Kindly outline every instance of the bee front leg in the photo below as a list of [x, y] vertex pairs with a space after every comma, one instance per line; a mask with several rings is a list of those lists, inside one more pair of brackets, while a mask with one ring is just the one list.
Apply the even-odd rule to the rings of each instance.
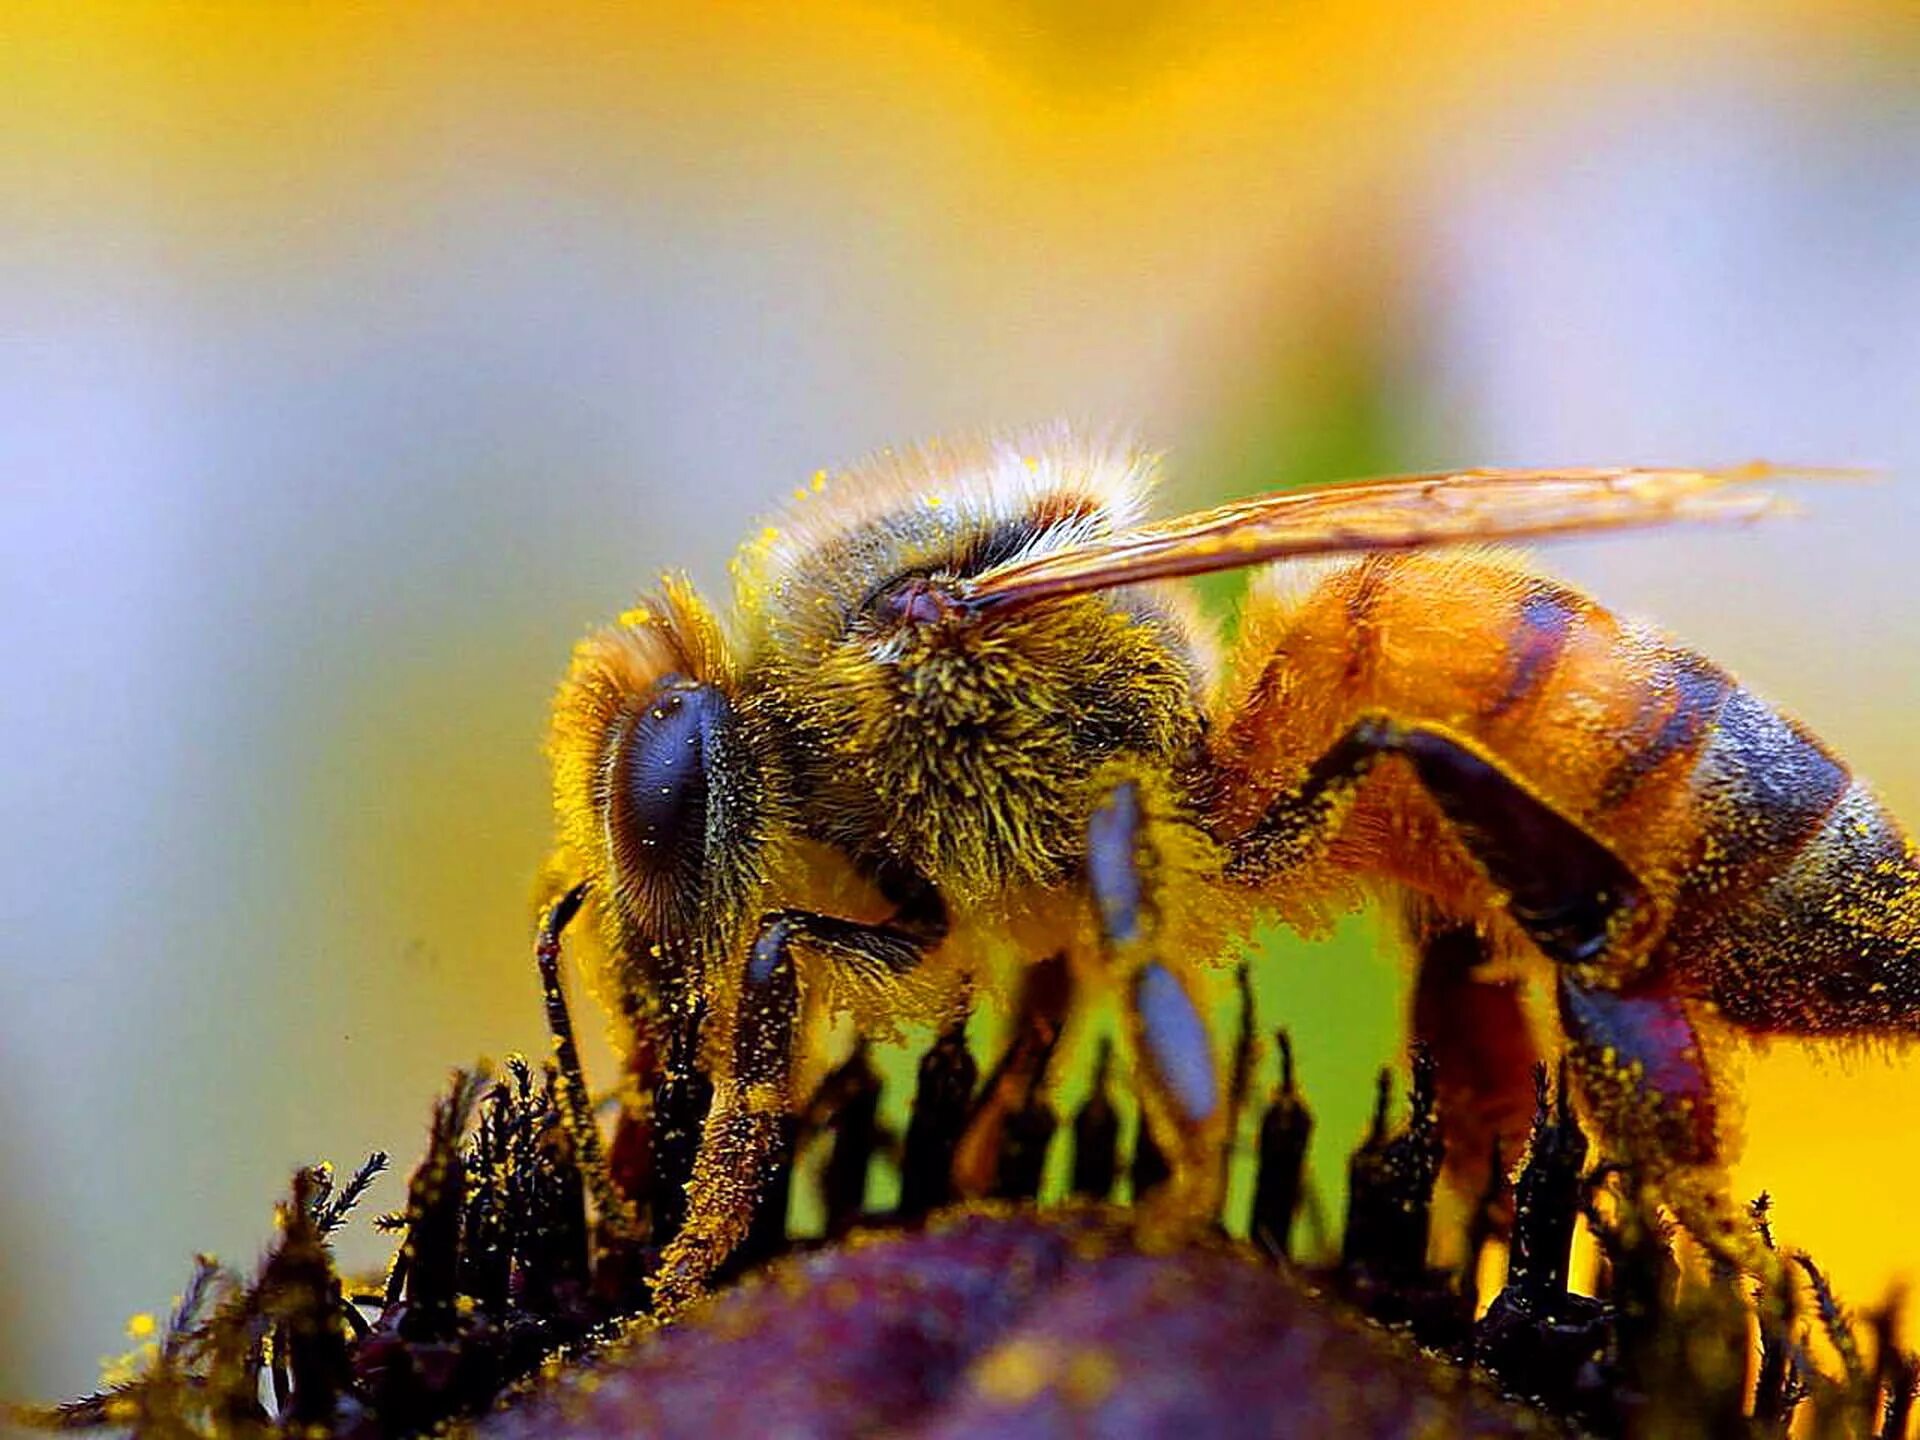
[[1165, 827], [1174, 822], [1153, 816], [1140, 780], [1128, 779], [1116, 784], [1094, 808], [1088, 824], [1087, 872], [1104, 960], [1122, 988], [1129, 1041], [1138, 1064], [1145, 1122], [1170, 1165], [1171, 1182], [1156, 1194], [1156, 1203], [1181, 1223], [1204, 1221], [1217, 1215], [1221, 1196], [1220, 1146], [1224, 1143], [1225, 1111], [1216, 1060], [1185, 957], [1172, 955], [1167, 944], [1165, 892], [1176, 866], [1167, 853]]
[[663, 1252], [651, 1286], [655, 1315], [669, 1316], [703, 1294], [707, 1281], [748, 1234], [757, 1203], [787, 1152], [793, 1103], [791, 1084], [801, 983], [799, 964], [803, 946], [809, 961], [858, 967], [868, 980], [905, 977], [944, 932], [944, 919], [923, 929], [861, 923], [791, 909], [764, 916], [740, 977], [730, 1039], [712, 1078], [713, 1090], [679, 1232]]
[[770, 916], [763, 922], [742, 974], [729, 1052], [713, 1078], [713, 1093], [691, 1179], [684, 1222], [664, 1252], [651, 1285], [655, 1314], [666, 1316], [700, 1295], [707, 1280], [747, 1234], [758, 1199], [784, 1155], [791, 1104], [790, 1082], [798, 990], [791, 921], [787, 916]]

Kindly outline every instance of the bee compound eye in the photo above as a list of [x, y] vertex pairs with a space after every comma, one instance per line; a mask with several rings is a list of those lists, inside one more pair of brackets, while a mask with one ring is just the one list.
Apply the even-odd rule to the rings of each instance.
[[625, 813], [619, 817], [640, 865], [660, 872], [700, 863], [708, 830], [710, 795], [710, 769], [731, 717], [731, 708], [721, 692], [710, 686], [669, 679], [656, 687], [636, 716], [619, 758]]

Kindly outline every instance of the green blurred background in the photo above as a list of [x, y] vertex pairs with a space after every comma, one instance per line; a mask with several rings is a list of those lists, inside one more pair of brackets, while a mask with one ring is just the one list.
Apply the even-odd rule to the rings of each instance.
[[[736, 7], [51, 3], [0, 10], [0, 631], [7, 661], [0, 918], [0, 1396], [85, 1388], [131, 1312], [165, 1306], [197, 1248], [244, 1260], [293, 1164], [417, 1150], [427, 1101], [449, 1065], [543, 1043], [526, 948], [530, 879], [546, 838], [543, 712], [572, 640], [670, 565], [719, 590], [732, 544], [802, 477], [890, 442], [1058, 416], [1125, 425], [1168, 454], [1173, 505], [1349, 473], [1461, 463], [1875, 461], [1886, 484], [1809, 493], [1807, 519], [1762, 530], [1559, 547], [1552, 563], [1611, 604], [1672, 627], [1816, 725], [1916, 821], [1920, 500], [1920, 28], [1911, 4], [1180, 3]], [[1776, 1052], [1751, 1058], [1745, 1191], [1773, 1188], [1787, 1241], [1810, 1246], [1860, 1302], [1919, 1261], [1920, 1058]], [[1361, 921], [1330, 948], [1279, 942], [1261, 966], [1263, 1020], [1291, 1022], [1322, 1123], [1314, 1163], [1327, 1204], [1364, 1118], [1372, 1069], [1399, 1052], [1405, 976]]]

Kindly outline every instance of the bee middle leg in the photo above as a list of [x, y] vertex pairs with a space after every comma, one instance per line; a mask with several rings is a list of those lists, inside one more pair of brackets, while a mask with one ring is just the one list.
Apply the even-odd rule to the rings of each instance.
[[803, 948], [809, 962], [857, 967], [868, 984], [906, 976], [944, 935], [944, 921], [921, 914], [908, 915], [906, 924], [867, 924], [800, 910], [783, 910], [764, 915], [740, 976], [732, 1032], [724, 1059], [712, 1076], [713, 1090], [688, 1191], [684, 1222], [662, 1255], [651, 1286], [655, 1313], [668, 1316], [702, 1294], [708, 1279], [747, 1235], [761, 1195], [787, 1155], [793, 1102], [791, 1082], [800, 998], [800, 955]]
[[1122, 987], [1127, 1036], [1139, 1066], [1145, 1123], [1170, 1166], [1170, 1182], [1156, 1193], [1156, 1203], [1179, 1222], [1204, 1221], [1217, 1215], [1221, 1194], [1219, 1151], [1225, 1139], [1225, 1105], [1207, 1025], [1197, 1005], [1189, 958], [1170, 952], [1164, 920], [1171, 865], [1161, 842], [1166, 821], [1152, 816], [1140, 781], [1126, 778], [1114, 786], [1093, 809], [1088, 826], [1087, 872], [1105, 962]]

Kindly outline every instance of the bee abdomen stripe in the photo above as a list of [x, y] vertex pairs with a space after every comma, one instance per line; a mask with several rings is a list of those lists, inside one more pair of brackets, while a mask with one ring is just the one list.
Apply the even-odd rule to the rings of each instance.
[[1702, 841], [1683, 885], [1682, 902], [1724, 889], [1733, 878], [1747, 871], [1769, 872], [1788, 862], [1824, 821], [1851, 781], [1846, 769], [1803, 729], [1782, 717], [1744, 687], [1735, 686], [1724, 699], [1700, 749], [1690, 780]]
[[1909, 1026], [1920, 1011], [1920, 858], [1907, 836], [1863, 784], [1853, 782], [1782, 870], [1738, 905], [1724, 906], [1704, 924], [1675, 937], [1717, 973], [1713, 989], [1728, 1017], [1752, 1030], [1801, 1033], [1848, 1032]]
[[1695, 653], [1672, 649], [1663, 656], [1664, 672], [1655, 685], [1672, 691], [1672, 704], [1654, 735], [1621, 760], [1607, 776], [1601, 787], [1599, 809], [1603, 812], [1617, 808], [1631, 796], [1645, 778], [1675, 755], [1695, 749], [1734, 688], [1733, 679], [1716, 665]]
[[1521, 600], [1506, 643], [1513, 664], [1506, 687], [1482, 713], [1484, 719], [1495, 719], [1528, 699], [1553, 672], [1586, 606], [1578, 596], [1561, 586], [1542, 581], [1533, 584]]

